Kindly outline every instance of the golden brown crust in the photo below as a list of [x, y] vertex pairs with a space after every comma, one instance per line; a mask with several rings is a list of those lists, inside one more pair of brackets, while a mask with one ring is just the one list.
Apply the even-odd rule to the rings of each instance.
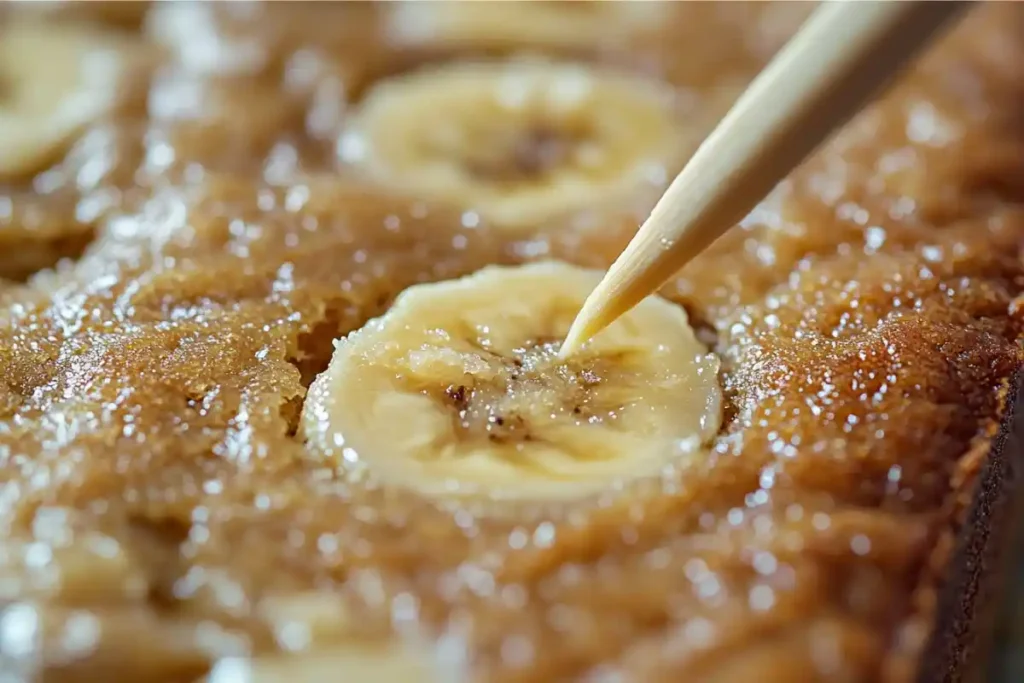
[[[85, 157], [116, 159], [100, 188], [124, 191], [92, 224], [95, 236], [77, 262], [0, 293], [0, 601], [18, 602], [0, 616], [38, 615], [45, 624], [42, 657], [17, 662], [48, 681], [130, 674], [136, 681], [200, 675], [217, 656], [319, 647], [415, 625], [464, 653], [481, 680], [745, 680], [928, 683], [962, 677], [982, 646], [995, 564], [1019, 471], [1020, 296], [1024, 293], [1024, 152], [1021, 9], [1010, 3], [981, 6], [886, 97], [795, 173], [744, 224], [685, 270], [663, 293], [687, 308], [723, 357], [728, 419], [712, 455], [669, 481], [646, 482], [613, 496], [525, 512], [519, 519], [476, 518], [400, 491], [353, 489], [307, 461], [294, 429], [305, 388], [326, 363], [332, 338], [360, 326], [412, 283], [454, 277], [484, 266], [552, 255], [586, 265], [607, 265], [650, 200], [607, 210], [587, 226], [539, 225], [533, 237], [513, 239], [462, 211], [368, 185], [333, 154], [345, 107], [330, 108], [411, 61], [465, 56], [445, 45], [411, 46], [384, 40], [384, 5], [168, 3], [160, 39], [179, 49], [147, 84], [146, 106], [126, 107], [77, 142]], [[799, 7], [733, 3], [677, 3], [671, 8], [693, 39], [688, 45], [666, 29], [587, 56], [657, 73], [693, 97], [695, 140], [798, 21]], [[307, 601], [310, 594], [333, 595], [358, 617], [302, 641], [267, 614], [267, 605]], [[68, 638], [67, 627], [94, 624], [92, 647]], [[28, 182], [0, 197], [41, 203]], [[139, 633], [129, 658], [116, 638]], [[21, 262], [19, 277], [41, 264]]]

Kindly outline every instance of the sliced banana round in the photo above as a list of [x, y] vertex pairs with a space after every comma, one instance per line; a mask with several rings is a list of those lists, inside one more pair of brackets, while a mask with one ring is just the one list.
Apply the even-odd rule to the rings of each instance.
[[687, 141], [676, 110], [676, 93], [670, 86], [633, 74], [568, 63], [520, 60], [509, 62], [462, 63], [424, 69], [383, 81], [370, 90], [349, 121], [339, 141], [338, 152], [343, 162], [359, 167], [380, 182], [420, 196], [452, 202], [477, 211], [492, 222], [506, 228], [528, 228], [552, 217], [630, 195], [642, 185], [662, 185], [682, 160]]
[[602, 273], [553, 262], [513, 267], [491, 266], [459, 280], [415, 286], [402, 293], [388, 313], [339, 341], [330, 364], [312, 385], [303, 411], [304, 431], [315, 456], [337, 466], [349, 479], [408, 488], [434, 498], [550, 502], [570, 500], [620, 488], [633, 479], [655, 477], [698, 456], [720, 426], [722, 397], [717, 376], [718, 361], [697, 340], [682, 309], [658, 298], [650, 297], [586, 345], [581, 352], [565, 361], [558, 359], [558, 346], [583, 302], [599, 281]]
[[279, 683], [286, 680], [296, 683], [332, 683], [352, 681], [362, 683], [438, 683], [451, 680], [462, 680], [463, 657], [460, 652], [431, 646], [421, 637], [411, 634], [401, 637], [380, 633], [371, 636], [339, 595], [332, 592], [316, 592], [267, 596], [260, 602], [259, 612], [272, 631], [281, 652], [253, 657], [226, 657], [219, 659], [202, 683]]
[[399, 44], [428, 45], [455, 49], [580, 48], [602, 48], [641, 32], [662, 26], [672, 3], [637, 0], [622, 0], [614, 2], [583, 0], [532, 2], [480, 2], [412, 0], [394, 3], [390, 8], [389, 34]]
[[359, 647], [353, 645], [335, 648], [321, 652], [308, 653], [295, 656], [265, 656], [252, 659], [242, 658], [227, 658], [219, 660], [201, 683], [280, 683], [284, 681], [295, 683], [337, 683], [345, 681], [364, 683], [439, 683], [448, 679], [435, 673], [432, 666], [395, 649], [377, 646]]
[[25, 15], [36, 15], [48, 20], [64, 20], [87, 21], [135, 31], [141, 26], [150, 7], [148, 0], [135, 0], [112, 2], [81, 2], [77, 0], [38, 0], [20, 1], [15, 0], [13, 11]]
[[77, 132], [109, 110], [115, 104], [125, 55], [130, 39], [86, 25], [61, 22], [45, 23], [38, 19], [22, 18], [0, 24], [0, 181], [23, 178], [44, 169]]

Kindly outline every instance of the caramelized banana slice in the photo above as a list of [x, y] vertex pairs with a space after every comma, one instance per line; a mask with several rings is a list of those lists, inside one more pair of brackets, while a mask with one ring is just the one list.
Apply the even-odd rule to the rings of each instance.
[[24, 178], [45, 168], [76, 133], [110, 109], [115, 103], [126, 51], [132, 44], [129, 39], [84, 25], [59, 22], [48, 24], [27, 18], [10, 21], [0, 27], [0, 181]]
[[82, 2], [78, 0], [36, 0], [20, 1], [16, 0], [6, 5], [13, 5], [12, 12], [29, 15], [33, 14], [41, 17], [48, 21], [59, 20], [88, 21], [135, 32], [141, 28], [152, 3], [147, 0], [125, 0], [90, 2]]
[[304, 410], [304, 431], [316, 455], [336, 465], [352, 479], [380, 480], [438, 498], [543, 501], [571, 500], [617, 488], [637, 478], [650, 477], [699, 454], [721, 425], [721, 393], [717, 379], [718, 362], [696, 339], [683, 310], [655, 297], [644, 301], [566, 362], [557, 357], [558, 346], [579, 307], [600, 278], [600, 273], [553, 262], [514, 267], [489, 267], [460, 280], [416, 286], [402, 293], [389, 312], [338, 342], [330, 366], [312, 385]]
[[444, 679], [434, 673], [429, 665], [389, 648], [352, 646], [332, 649], [324, 652], [304, 653], [296, 657], [280, 656], [266, 656], [253, 659], [231, 658], [221, 659], [200, 683], [280, 683], [284, 681], [295, 683], [339, 683], [351, 681], [361, 683], [433, 683]]
[[381, 82], [369, 92], [338, 142], [341, 159], [362, 168], [377, 181], [417, 195], [448, 201], [479, 212], [492, 222], [508, 229], [527, 229], [549, 218], [628, 196], [644, 184], [660, 184], [681, 162], [686, 141], [677, 116], [674, 91], [663, 84], [634, 75], [571, 64], [536, 61], [517, 61], [505, 63], [468, 63], [429, 68]]
[[585, 0], [530, 2], [469, 2], [455, 1], [427, 2], [413, 0], [395, 3], [391, 9], [390, 32], [394, 39], [403, 44], [428, 45], [458, 49], [509, 49], [533, 47], [578, 49], [600, 47], [661, 25], [671, 6], [666, 2], [628, 1], [604, 2]]

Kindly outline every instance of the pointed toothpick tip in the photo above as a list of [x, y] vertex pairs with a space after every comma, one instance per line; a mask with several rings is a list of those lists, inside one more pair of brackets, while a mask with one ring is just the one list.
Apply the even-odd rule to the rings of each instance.
[[582, 349], [590, 340], [593, 336], [602, 331], [605, 326], [602, 321], [608, 298], [606, 291], [608, 278], [615, 266], [607, 273], [583, 303], [562, 343], [558, 353], [559, 360], [564, 361]]
[[586, 341], [583, 328], [586, 323], [584, 316], [586, 306], [583, 307], [572, 324], [558, 352], [558, 356], [559, 360], [564, 361], [580, 350], [580, 349]]

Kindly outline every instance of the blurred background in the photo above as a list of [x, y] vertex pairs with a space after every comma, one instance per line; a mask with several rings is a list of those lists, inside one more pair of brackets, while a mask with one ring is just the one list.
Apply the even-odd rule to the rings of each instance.
[[993, 683], [1019, 683], [1024, 680], [1024, 531], [1018, 532], [1015, 564], [1016, 570], [1012, 573], [1003, 615], [999, 627], [997, 645], [991, 665], [989, 680]]

